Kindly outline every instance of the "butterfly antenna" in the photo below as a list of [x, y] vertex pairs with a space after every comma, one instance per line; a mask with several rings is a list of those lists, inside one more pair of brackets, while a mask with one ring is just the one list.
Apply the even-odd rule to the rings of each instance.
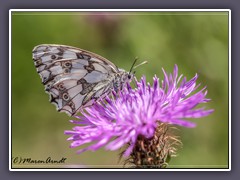
[[129, 74], [131, 73], [134, 68], [134, 66], [138, 58], [139, 57], [135, 57], [135, 59], [130, 69]]
[[144, 64], [148, 63], [148, 61], [145, 61], [133, 67], [133, 69], [134, 69]]

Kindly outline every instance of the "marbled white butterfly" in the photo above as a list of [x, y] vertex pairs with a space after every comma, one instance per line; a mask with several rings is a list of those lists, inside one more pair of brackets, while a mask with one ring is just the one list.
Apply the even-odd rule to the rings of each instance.
[[120, 69], [108, 60], [98, 55], [88, 51], [70, 46], [49, 44], [42, 44], [33, 48], [33, 58], [35, 66], [42, 79], [42, 82], [45, 86], [45, 90], [50, 96], [50, 102], [56, 105], [58, 111], [67, 113], [67, 114], [72, 116], [76, 114], [80, 108], [86, 107], [91, 105], [101, 97], [103, 97], [113, 91], [117, 92], [123, 88], [127, 82], [131, 81], [134, 75], [130, 69], [130, 72]]

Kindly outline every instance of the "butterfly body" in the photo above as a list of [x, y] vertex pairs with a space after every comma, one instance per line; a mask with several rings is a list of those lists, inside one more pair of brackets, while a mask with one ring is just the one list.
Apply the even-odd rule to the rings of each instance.
[[120, 69], [108, 60], [98, 55], [85, 50], [69, 46], [48, 44], [44, 44], [35, 47], [33, 50], [33, 58], [35, 66], [42, 79], [42, 82], [45, 86], [45, 90], [50, 96], [50, 102], [57, 106], [58, 111], [65, 112], [71, 116], [76, 114], [81, 108], [86, 107], [94, 103], [101, 97], [103, 97], [113, 91], [117, 92], [125, 86], [126, 82], [131, 81], [133, 75], [124, 70]]

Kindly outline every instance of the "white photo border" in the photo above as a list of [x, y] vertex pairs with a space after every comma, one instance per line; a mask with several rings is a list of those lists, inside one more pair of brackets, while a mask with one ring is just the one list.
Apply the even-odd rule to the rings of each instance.
[[[231, 10], [229, 9], [10, 9], [9, 12], [9, 171], [231, 171]], [[11, 86], [11, 63], [12, 57], [11, 53], [12, 41], [11, 33], [12, 13], [15, 12], [117, 12], [115, 11], [122, 12], [228, 12], [228, 28], [229, 32], [228, 37], [229, 37], [228, 42], [229, 43], [228, 50], [228, 61], [229, 65], [228, 74], [228, 84], [229, 90], [228, 103], [229, 107], [228, 111], [229, 111], [228, 141], [229, 142], [228, 147], [229, 145], [228, 152], [229, 150], [228, 157], [228, 168], [200, 168], [172, 169], [133, 169], [121, 168], [123, 169], [118, 168], [114, 169], [104, 168], [81, 168], [83, 169], [77, 168], [12, 168], [12, 137], [11, 139], [12, 131], [12, 126], [11, 122], [12, 118], [12, 104], [11, 93], [12, 95]]]

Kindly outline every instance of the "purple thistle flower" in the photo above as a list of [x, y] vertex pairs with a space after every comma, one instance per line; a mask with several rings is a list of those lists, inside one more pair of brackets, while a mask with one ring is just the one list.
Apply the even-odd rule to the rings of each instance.
[[71, 130], [65, 131], [65, 134], [72, 136], [67, 139], [73, 141], [70, 147], [77, 147], [87, 143], [94, 143], [78, 151], [78, 154], [88, 150], [94, 151], [104, 146], [108, 150], [116, 150], [126, 145], [128, 145], [124, 153], [125, 156], [130, 156], [139, 137], [143, 137], [148, 139], [153, 137], [160, 123], [178, 125], [188, 127], [195, 127], [195, 123], [185, 120], [189, 118], [198, 118], [206, 116], [213, 112], [213, 110], [206, 110], [203, 108], [196, 108], [197, 104], [205, 103], [209, 101], [206, 97], [207, 92], [204, 88], [196, 92], [196, 90], [200, 86], [195, 84], [198, 77], [197, 73], [191, 80], [187, 81], [185, 76], [183, 79], [181, 74], [178, 78], [178, 68], [176, 64], [172, 74], [167, 75], [163, 68], [164, 78], [161, 83], [161, 87], [159, 84], [159, 79], [155, 76], [153, 79], [153, 86], [146, 82], [144, 75], [138, 83], [136, 80], [137, 88], [133, 88], [128, 84], [122, 91], [117, 94], [114, 92], [103, 100], [99, 101], [93, 105], [81, 111], [82, 116], [75, 116], [81, 121], [71, 120], [71, 122], [78, 125]]

